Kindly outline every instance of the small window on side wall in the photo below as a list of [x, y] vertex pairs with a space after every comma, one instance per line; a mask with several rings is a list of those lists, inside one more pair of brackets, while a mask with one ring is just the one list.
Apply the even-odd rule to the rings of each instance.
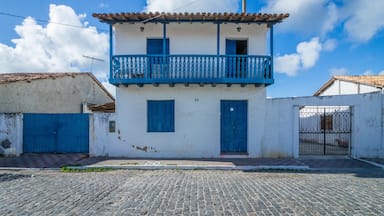
[[174, 124], [174, 100], [148, 100], [147, 103], [147, 131], [150, 132], [173, 132], [175, 131]]

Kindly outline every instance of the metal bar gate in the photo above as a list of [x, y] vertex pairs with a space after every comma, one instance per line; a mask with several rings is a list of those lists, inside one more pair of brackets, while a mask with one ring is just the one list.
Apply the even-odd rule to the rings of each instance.
[[299, 139], [299, 155], [349, 155], [351, 146], [351, 112], [350, 107], [344, 106], [332, 106], [328, 107], [320, 106], [305, 106], [300, 108]]

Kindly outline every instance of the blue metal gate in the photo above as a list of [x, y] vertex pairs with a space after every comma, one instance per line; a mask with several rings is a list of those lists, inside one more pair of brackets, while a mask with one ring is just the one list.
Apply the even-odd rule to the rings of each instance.
[[89, 153], [89, 114], [24, 114], [23, 121], [23, 152], [26, 153]]
[[221, 153], [247, 153], [247, 101], [223, 100], [221, 103]]

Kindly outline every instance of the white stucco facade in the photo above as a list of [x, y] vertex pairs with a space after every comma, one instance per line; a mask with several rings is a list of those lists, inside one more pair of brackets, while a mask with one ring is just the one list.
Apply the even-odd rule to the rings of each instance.
[[320, 96], [337, 95], [359, 94], [361, 94], [375, 92], [381, 91], [381, 89], [376, 87], [364, 84], [351, 82], [342, 80], [335, 80], [332, 84], [321, 93]]
[[[168, 86], [162, 86], [156, 87], [150, 85], [142, 87], [132, 86], [118, 88], [117, 92], [116, 113], [114, 117], [116, 120], [116, 133], [106, 135], [113, 141], [111, 145], [100, 147], [106, 142], [96, 136], [93, 155], [105, 154], [112, 156], [145, 157], [184, 158], [209, 158], [226, 157], [221, 155], [220, 142], [220, 100], [246, 100], [248, 104], [247, 149], [248, 157], [261, 157], [261, 151], [259, 146], [254, 144], [261, 142], [264, 132], [263, 122], [265, 110], [265, 87], [246, 86], [246, 87], [221, 85], [214, 87], [208, 85], [203, 87], [193, 85], [186, 87], [183, 85], [177, 85], [172, 88]], [[147, 132], [147, 100], [175, 100], [175, 132]], [[105, 127], [95, 125], [94, 134], [105, 134]]]
[[[366, 104], [372, 105], [368, 110], [376, 114], [381, 112], [381, 95], [349, 97], [321, 97], [274, 99], [266, 99], [266, 87], [262, 82], [255, 85], [244, 82], [242, 86], [236, 84], [226, 85], [205, 82], [200, 85], [189, 83], [181, 83], [169, 79], [169, 83], [143, 82], [133, 83], [117, 81], [118, 87], [116, 93], [116, 114], [94, 114], [92, 119], [93, 125], [91, 135], [91, 156], [122, 156], [136, 158], [209, 158], [232, 157], [272, 158], [283, 157], [298, 157], [299, 143], [299, 107], [304, 105], [323, 106], [352, 106], [354, 116], [353, 121], [352, 155], [357, 157], [364, 156], [377, 156], [383, 152], [382, 140], [383, 126], [378, 127], [373, 119], [374, 115], [364, 113]], [[269, 30], [266, 24], [238, 24], [229, 22], [220, 24], [219, 41], [218, 46], [218, 25], [213, 23], [187, 22], [171, 22], [164, 25], [159, 22], [155, 23], [127, 22], [113, 24], [114, 36], [112, 55], [147, 55], [147, 39], [163, 39], [165, 30], [166, 37], [169, 41], [169, 54], [204, 55], [226, 55], [226, 40], [246, 40], [247, 55], [270, 55], [268, 42], [274, 42], [266, 36]], [[235, 154], [227, 155], [222, 153], [221, 130], [221, 100], [247, 101], [247, 125], [246, 150], [245, 154]], [[174, 101], [174, 132], [148, 132], [148, 101], [160, 101], [158, 100]], [[129, 64], [125, 67], [116, 67], [119, 75], [126, 79], [133, 78], [125, 70], [133, 68], [135, 62], [122, 59], [120, 64]], [[110, 121], [116, 121], [116, 132], [108, 132], [108, 125]], [[244, 41], [238, 41], [241, 47], [235, 52], [240, 55], [244, 49]], [[364, 87], [359, 87], [361, 93], [370, 91]], [[373, 141], [369, 144], [363, 144], [364, 140]], [[362, 120], [361, 126], [356, 124]], [[216, 65], [214, 60], [211, 64]]]
[[[169, 38], [170, 54], [186, 54], [213, 55], [217, 54], [217, 25], [212, 23], [180, 23], [182, 24], [173, 23], [167, 24], [166, 35]], [[114, 50], [116, 55], [124, 55], [146, 54], [146, 42], [147, 38], [163, 38], [163, 25], [150, 23], [148, 24], [131, 24], [125, 23], [123, 24], [114, 24], [115, 38], [115, 43]], [[220, 54], [225, 54], [225, 47], [226, 39], [235, 39], [248, 40], [248, 55], [265, 55], [267, 52], [266, 48], [267, 34], [266, 35], [268, 29], [265, 24], [258, 25], [254, 24], [233, 24], [230, 23], [220, 26]], [[144, 31], [140, 31], [140, 27], [144, 27]], [[241, 28], [240, 32], [237, 31], [237, 27]]]

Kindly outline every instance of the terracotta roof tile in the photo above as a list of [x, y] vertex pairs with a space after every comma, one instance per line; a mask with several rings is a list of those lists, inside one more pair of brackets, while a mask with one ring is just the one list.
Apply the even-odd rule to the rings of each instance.
[[115, 111], [115, 102], [109, 102], [111, 103], [107, 103], [98, 105], [88, 105], [88, 108], [93, 112], [97, 112], [114, 113]]
[[384, 75], [365, 75], [361, 76], [333, 76], [336, 78], [334, 79], [348, 81], [358, 83], [370, 85], [377, 87], [383, 88], [384, 86]]
[[49, 78], [53, 79], [61, 77], [70, 76], [74, 77], [75, 76], [79, 74], [80, 73], [7, 73], [3, 74], [0, 74], [0, 84], [8, 83], [12, 82], [25, 81], [29, 82], [33, 80], [44, 79], [49, 79]]
[[251, 13], [188, 13], [189, 12], [181, 13], [163, 13], [158, 12], [152, 13], [153, 12], [145, 13], [136, 13], [94, 13], [93, 16], [103, 22], [109, 23], [128, 22], [134, 23], [135, 22], [198, 22], [218, 22], [247, 23], [265, 23], [272, 24], [280, 22], [285, 18], [289, 17], [289, 14], [273, 14]]
[[1, 74], [0, 72], [0, 84], [4, 84], [9, 83], [23, 81], [30, 82], [34, 80], [47, 79], [53, 79], [70, 76], [71, 77], [75, 77], [79, 75], [84, 75], [88, 76], [93, 80], [94, 80], [99, 87], [113, 100], [114, 100], [114, 98], [97, 79], [92, 73], [83, 72], [81, 73], [7, 73]]

